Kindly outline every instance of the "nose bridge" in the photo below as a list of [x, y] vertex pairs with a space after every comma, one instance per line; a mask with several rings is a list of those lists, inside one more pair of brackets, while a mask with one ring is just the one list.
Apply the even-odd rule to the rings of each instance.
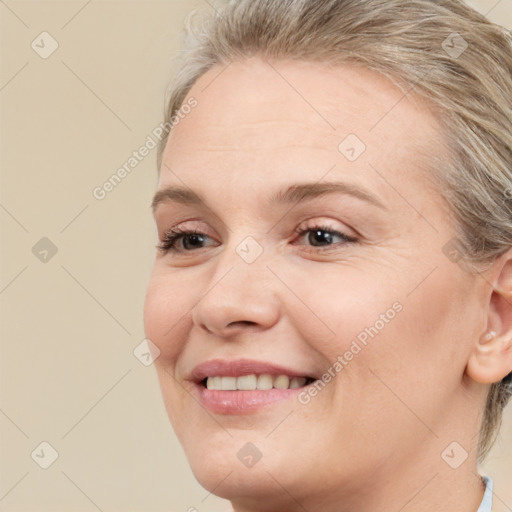
[[263, 285], [272, 275], [267, 266], [269, 263], [271, 267], [271, 250], [268, 244], [264, 247], [263, 233], [253, 236], [247, 234], [243, 235], [236, 232], [232, 231], [223, 250], [216, 260], [215, 270], [212, 279], [212, 285], [228, 280], [225, 284], [230, 291], [236, 284], [235, 280], [244, 285], [239, 289], [240, 293], [245, 292], [250, 295], [258, 296], [258, 284]]
[[280, 313], [279, 302], [277, 292], [278, 281], [267, 267], [269, 260], [269, 254], [255, 238], [249, 236], [233, 246], [226, 246], [224, 250], [216, 259], [216, 265], [210, 279], [205, 286], [204, 294], [192, 312], [193, 321], [196, 325], [222, 336], [232, 334], [237, 329], [244, 325], [257, 325], [263, 328], [269, 328], [278, 320]]

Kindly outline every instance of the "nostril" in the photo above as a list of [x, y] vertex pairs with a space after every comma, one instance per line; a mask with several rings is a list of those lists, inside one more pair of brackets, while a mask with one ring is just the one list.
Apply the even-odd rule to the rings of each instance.
[[256, 323], [251, 321], [236, 321], [228, 324], [228, 327], [234, 325], [236, 326], [237, 324], [240, 325], [250, 325], [248, 326], [256, 325]]

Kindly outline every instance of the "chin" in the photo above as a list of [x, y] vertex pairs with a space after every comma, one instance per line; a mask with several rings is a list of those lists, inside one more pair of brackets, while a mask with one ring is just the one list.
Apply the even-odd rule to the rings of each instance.
[[[232, 463], [226, 461], [220, 462], [215, 455], [211, 457], [207, 457], [208, 461], [203, 460], [191, 465], [194, 476], [200, 485], [213, 494], [221, 498], [247, 506], [262, 512], [266, 510], [265, 505], [274, 511], [281, 501], [283, 506], [289, 505], [287, 495], [283, 495], [283, 487], [295, 496], [300, 494], [296, 489], [303, 487], [307, 479], [306, 475], [290, 475], [290, 467], [270, 464], [264, 465], [261, 460], [257, 465], [250, 469], [241, 466], [238, 460]], [[301, 481], [302, 485], [297, 488], [297, 481]]]
[[242, 496], [246, 498], [264, 496], [268, 499], [273, 494], [282, 494], [282, 488], [277, 484], [276, 479], [284, 486], [288, 488], [294, 488], [297, 481], [307, 481], [307, 475], [302, 475], [292, 472], [290, 461], [293, 457], [289, 450], [279, 442], [279, 446], [263, 435], [256, 435], [252, 432], [242, 431], [231, 431], [233, 438], [223, 431], [222, 434], [209, 436], [199, 435], [181, 440], [192, 471], [196, 479], [205, 489], [222, 498], [231, 500]]

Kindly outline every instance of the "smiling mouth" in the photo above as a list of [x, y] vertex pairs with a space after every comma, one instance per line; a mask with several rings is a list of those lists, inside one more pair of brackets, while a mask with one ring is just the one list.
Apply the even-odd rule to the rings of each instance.
[[290, 377], [286, 375], [253, 374], [238, 376], [215, 376], [207, 377], [200, 382], [206, 389], [217, 391], [252, 391], [256, 390], [267, 391], [273, 389], [285, 390], [288, 389], [297, 389], [308, 385], [316, 380], [310, 377]]

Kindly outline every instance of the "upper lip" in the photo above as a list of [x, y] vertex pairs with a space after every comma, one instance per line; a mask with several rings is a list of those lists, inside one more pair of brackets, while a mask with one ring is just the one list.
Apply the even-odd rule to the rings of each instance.
[[309, 373], [288, 368], [268, 362], [245, 359], [228, 360], [218, 359], [214, 359], [202, 363], [196, 366], [192, 371], [189, 377], [189, 379], [198, 383], [208, 377], [219, 376], [232, 376], [236, 377], [245, 375], [258, 374], [256, 375], [267, 374], [276, 376], [279, 375], [285, 375], [291, 377], [306, 377], [315, 378]]

